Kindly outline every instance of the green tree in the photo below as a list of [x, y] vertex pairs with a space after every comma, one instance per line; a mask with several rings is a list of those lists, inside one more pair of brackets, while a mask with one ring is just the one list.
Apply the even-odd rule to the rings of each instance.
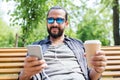
[[[81, 36], [84, 36], [82, 32], [87, 33], [85, 31], [87, 31], [88, 33], [91, 30], [91, 34], [95, 36], [88, 35], [87, 34], [86, 39], [101, 39], [104, 45], [106, 45], [110, 43], [109, 36], [111, 32], [108, 32], [108, 29], [111, 30], [111, 26], [110, 22], [112, 22], [111, 19], [111, 13], [109, 13], [109, 9], [112, 10], [110, 9], [112, 8], [108, 8], [111, 3], [111, 0], [109, 4], [108, 1], [104, 0], [95, 1], [100, 3], [95, 3], [100, 7], [92, 7], [92, 9], [86, 6], [88, 5], [87, 2], [89, 0], [79, 0], [81, 4], [78, 5], [74, 4], [74, 1], [68, 0], [31, 0], [14, 0], [17, 4], [16, 3], [16, 8], [13, 14], [12, 13], [13, 19], [12, 17], [11, 22], [13, 22], [13, 26], [16, 25], [22, 26], [21, 27], [22, 29], [20, 33], [19, 34], [19, 46], [24, 46], [31, 43], [36, 40], [43, 39], [46, 35], [47, 37], [46, 24], [46, 13], [50, 7], [57, 5], [59, 5], [63, 7], [68, 11], [69, 15], [69, 21], [70, 23], [69, 28], [66, 32], [68, 35], [77, 38], [82, 39], [84, 42], [85, 38]], [[82, 28], [87, 28], [83, 31], [84, 29]], [[86, 30], [89, 28], [90, 28], [88, 31]], [[94, 29], [94, 33], [92, 32]], [[98, 31], [99, 33], [99, 34], [97, 33]], [[92, 36], [91, 37], [91, 38], [88, 37]], [[76, 29], [75, 31], [73, 30]], [[76, 33], [77, 30], [77, 35]], [[96, 28], [96, 32], [95, 30]]]
[[[111, 20], [112, 18], [113, 27], [112, 25], [113, 31], [114, 46], [115, 45], [120, 45], [120, 32], [119, 21], [119, 17], [120, 11], [119, 13], [120, 6], [119, 8], [120, 0], [109, 0], [111, 1], [105, 0], [101, 0], [102, 5], [103, 4], [107, 6], [106, 7], [111, 9], [112, 12], [113, 10], [112, 16]], [[109, 13], [108, 12], [108, 14], [109, 14]]]
[[114, 41], [115, 45], [120, 45], [120, 33], [119, 20], [119, 13], [120, 15], [119, 10], [119, 2], [118, 1], [120, 0], [113, 0], [113, 29]]
[[30, 34], [34, 32], [32, 31], [38, 27], [38, 22], [43, 22], [41, 21], [45, 19], [42, 19], [46, 16], [44, 15], [47, 8], [47, 6], [44, 6], [46, 1], [44, 0], [13, 0], [16, 1], [17, 5], [15, 10], [13, 14], [11, 15], [15, 18], [12, 18], [11, 20], [13, 23], [13, 25], [17, 25], [21, 26], [22, 30], [21, 29], [22, 33], [20, 35], [20, 39], [21, 43], [20, 46], [24, 46], [30, 41], [26, 40], [30, 37]]
[[14, 35], [11, 28], [9, 27], [8, 26], [0, 17], [0, 47], [13, 47], [14, 45], [14, 36], [13, 38]]
[[[19, 46], [24, 46], [36, 40], [37, 40], [41, 39], [46, 36], [47, 32], [45, 28], [46, 13], [48, 11], [48, 7], [49, 8], [56, 5], [64, 6], [64, 7], [68, 5], [65, 5], [68, 3], [67, 0], [52, 0], [54, 1], [48, 0], [21, 0], [23, 1], [19, 0], [14, 0], [17, 4], [16, 8], [13, 14], [10, 14], [14, 17], [10, 19], [12, 20], [11, 21], [14, 27], [14, 25], [18, 25], [21, 26], [22, 30], [21, 29], [21, 33], [19, 33]], [[63, 4], [64, 2], [65, 4]]]
[[95, 39], [99, 39], [102, 43], [104, 45], [110, 45], [110, 41], [109, 37], [110, 38], [109, 36], [111, 35], [109, 31], [113, 30], [111, 29], [112, 25], [108, 23], [111, 22], [111, 17], [108, 17], [112, 15], [108, 14], [109, 9], [103, 9], [104, 5], [103, 7], [99, 7], [95, 9], [87, 8], [84, 14], [81, 22], [79, 23], [77, 32], [78, 36], [78, 38], [82, 40], [84, 42], [86, 40]]

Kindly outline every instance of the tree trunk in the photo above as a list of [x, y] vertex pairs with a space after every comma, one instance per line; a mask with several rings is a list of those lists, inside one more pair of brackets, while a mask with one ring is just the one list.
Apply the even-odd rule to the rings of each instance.
[[116, 45], [120, 45], [120, 35], [119, 22], [119, 5], [118, 0], [113, 0], [113, 5], [114, 3], [113, 10], [113, 29], [114, 43]]
[[17, 32], [16, 34], [15, 38], [16, 36], [15, 42], [15, 46], [13, 47], [18, 47], [18, 39], [19, 37]]

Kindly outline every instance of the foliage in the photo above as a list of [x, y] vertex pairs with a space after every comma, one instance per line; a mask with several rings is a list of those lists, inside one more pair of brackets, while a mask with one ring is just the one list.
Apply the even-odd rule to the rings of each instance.
[[74, 1], [68, 0], [30, 0], [14, 0], [16, 3], [16, 8], [12, 15], [11, 22], [13, 26], [17, 26], [16, 25], [20, 26], [22, 30], [21, 31], [19, 34], [19, 47], [22, 46], [26, 46], [26, 45], [38, 40], [42, 39], [47, 36], [46, 25], [46, 15], [49, 8], [56, 5], [61, 5], [59, 6], [65, 7], [69, 14], [69, 27], [66, 31], [66, 33], [68, 36], [80, 39], [84, 41], [88, 39], [99, 39], [102, 41], [103, 45], [109, 45], [111, 42], [111, 38], [113, 37], [108, 37], [111, 35], [112, 31], [111, 26], [112, 28], [112, 14], [111, 9], [112, 1], [102, 0], [95, 1], [99, 3], [93, 3], [95, 4], [91, 7], [88, 7], [88, 0], [77, 0], [81, 3], [78, 5], [79, 4], [74, 4]]
[[46, 29], [45, 26], [46, 14], [48, 13], [46, 13], [51, 6], [59, 5], [62, 6], [68, 6], [62, 3], [64, 3], [68, 1], [66, 0], [52, 0], [54, 1], [48, 0], [21, 0], [23, 1], [19, 0], [13, 0], [16, 1], [17, 5], [16, 3], [16, 8], [13, 14], [12, 13], [13, 18], [12, 16], [11, 21], [13, 24], [11, 25], [15, 26], [13, 25], [17, 25], [21, 26], [22, 30], [20, 31], [23, 31], [19, 34], [20, 36], [19, 35], [20, 40], [19, 38], [19, 42], [18, 46], [24, 46], [31, 43], [36, 40], [43, 39], [43, 37], [45, 37], [47, 33], [45, 29]]
[[23, 46], [25, 46], [29, 41], [28, 39], [33, 32], [35, 28], [36, 29], [38, 27], [38, 23], [41, 22], [43, 21], [41, 20], [44, 20], [45, 15], [44, 15], [46, 11], [47, 7], [48, 6], [43, 6], [47, 3], [44, 3], [47, 1], [43, 0], [13, 0], [16, 1], [17, 5], [16, 3], [16, 8], [13, 14], [10, 14], [14, 17], [12, 19], [11, 17], [11, 22], [13, 22], [13, 26], [16, 25], [17, 25], [21, 26], [22, 30], [20, 37], [20, 40], [18, 41], [21, 41], [20, 45]]
[[108, 23], [111, 22], [111, 18], [108, 16], [112, 16], [108, 14], [108, 10], [107, 10], [103, 12], [96, 11], [95, 9], [87, 9], [89, 10], [85, 12], [87, 13], [83, 16], [83, 18], [82, 22], [78, 25], [78, 29], [77, 33], [80, 40], [81, 39], [83, 41], [93, 39], [99, 39], [102, 43], [104, 45], [110, 45], [110, 38], [109, 36], [111, 35], [109, 31], [113, 30], [111, 28], [112, 26], [113, 25]]
[[13, 47], [14, 45], [14, 37], [12, 36], [14, 36], [12, 32], [12, 29], [9, 27], [8, 26], [5, 22], [4, 23], [0, 17], [0, 47]]

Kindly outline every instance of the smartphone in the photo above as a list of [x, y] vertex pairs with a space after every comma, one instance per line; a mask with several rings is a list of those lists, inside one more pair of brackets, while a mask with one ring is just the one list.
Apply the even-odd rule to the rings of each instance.
[[42, 47], [39, 45], [29, 45], [27, 46], [28, 54], [28, 55], [38, 57], [39, 60], [43, 59]]

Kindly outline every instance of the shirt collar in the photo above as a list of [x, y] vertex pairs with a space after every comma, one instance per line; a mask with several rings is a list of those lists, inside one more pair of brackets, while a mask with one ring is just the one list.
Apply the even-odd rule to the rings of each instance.
[[[47, 44], [51, 44], [50, 37], [49, 35], [45, 40], [44, 43]], [[64, 42], [69, 41], [70, 41], [70, 38], [68, 36], [64, 35], [65, 37], [64, 38]]]

